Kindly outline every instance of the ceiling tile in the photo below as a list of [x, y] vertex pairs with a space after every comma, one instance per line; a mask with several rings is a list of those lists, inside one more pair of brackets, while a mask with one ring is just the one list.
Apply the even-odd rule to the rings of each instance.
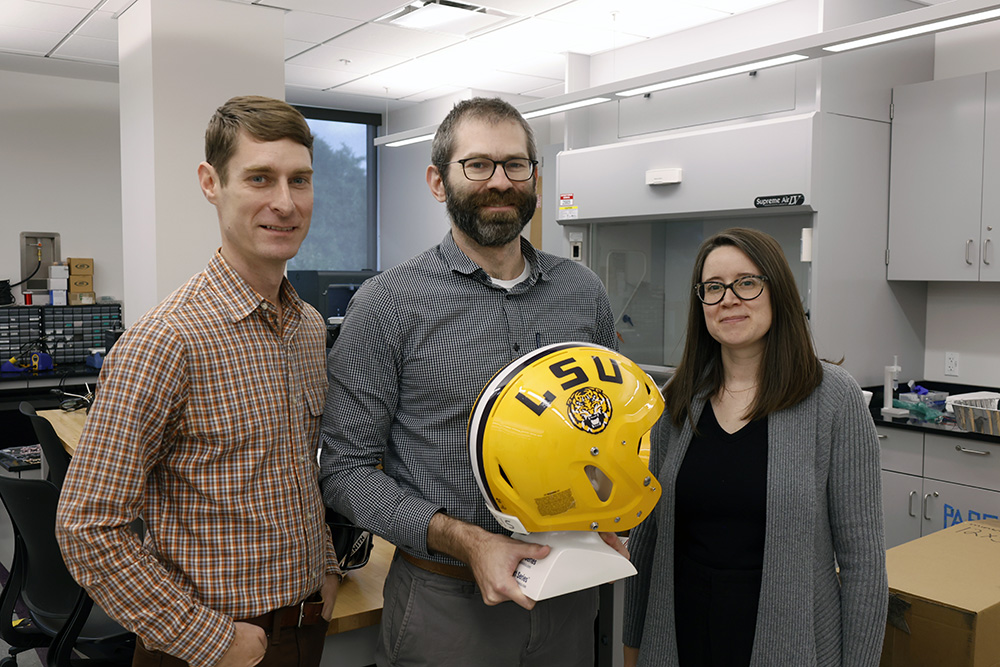
[[387, 90], [382, 84], [383, 79], [377, 76], [369, 76], [339, 85], [334, 89], [340, 92], [344, 92], [382, 98], [397, 99], [407, 98], [437, 86], [427, 86], [414, 79], [407, 81], [397, 79], [393, 81], [393, 86]]
[[48, 4], [23, 0], [3, 0], [0, 4], [0, 25], [35, 30], [67, 33], [75, 27], [88, 13], [87, 9]]
[[317, 45], [316, 43], [306, 42], [297, 40], [285, 39], [285, 56], [286, 60], [290, 59]]
[[512, 72], [562, 79], [565, 74], [565, 57], [563, 53], [552, 53], [541, 50], [536, 43], [523, 48], [513, 48], [514, 39], [500, 30], [453, 46], [438, 53], [443, 58], [470, 63], [482, 69], [496, 69]]
[[509, 13], [524, 16], [532, 16], [537, 14], [563, 5], [571, 4], [564, 0], [476, 0], [471, 4], [477, 4]]
[[117, 41], [96, 38], [77, 35], [73, 35], [64, 43], [59, 48], [53, 55], [53, 57], [109, 64], [118, 64], [118, 50]]
[[0, 51], [37, 55], [45, 55], [64, 37], [63, 33], [32, 30], [8, 27], [0, 25]]
[[413, 95], [408, 96], [403, 100], [417, 103], [446, 96], [450, 96], [461, 91], [469, 89], [467, 87], [447, 86], [440, 86], [422, 91]]
[[524, 95], [539, 98], [545, 98], [552, 97], [566, 93], [564, 82], [558, 82], [560, 83], [529, 91], [525, 91]]
[[345, 48], [353, 48], [404, 56], [410, 58], [443, 48], [461, 41], [462, 37], [453, 35], [401, 28], [389, 25], [370, 23], [342, 35], [329, 42], [329, 44]]
[[99, 0], [30, 0], [39, 4], [45, 4], [56, 5], [79, 8], [90, 10], [101, 1]]
[[689, 2], [729, 14], [739, 13], [749, 11], [769, 5], [777, 4], [786, 0], [689, 0]]
[[413, 60], [409, 60], [396, 66], [379, 71], [350, 84], [350, 91], [365, 94], [373, 94], [383, 97], [387, 96], [391, 99], [399, 99], [418, 92], [449, 84], [449, 78], [440, 67], [430, 66], [426, 63]]
[[102, 11], [109, 11], [116, 14], [126, 9], [136, 2], [136, 0], [108, 0], [101, 8]]
[[[541, 19], [560, 22], [568, 32], [576, 29], [571, 26], [651, 37], [671, 33], [711, 21], [729, 17], [727, 13], [682, 2], [664, 2], [660, 0], [621, 0], [609, 2], [605, 0], [577, 0], [571, 5], [561, 7], [540, 15]], [[772, 2], [775, 0], [752, 0], [758, 2]]]
[[497, 45], [526, 44], [536, 49], [551, 53], [561, 53], [572, 52], [590, 55], [645, 40], [641, 36], [584, 26], [567, 27], [564, 23], [537, 18], [527, 19], [476, 38], [484, 43], [492, 43]]
[[306, 12], [292, 12], [285, 15], [285, 38], [317, 43], [322, 43], [360, 25], [360, 21]]
[[317, 89], [323, 89], [340, 84], [358, 77], [358, 75], [347, 72], [334, 72], [329, 70], [295, 65], [285, 63], [285, 84]]
[[118, 37], [118, 24], [117, 20], [113, 18], [113, 12], [107, 11], [97, 11], [80, 27], [76, 34], [101, 39], [105, 39], [117, 41]]
[[319, 46], [289, 60], [290, 64], [301, 66], [330, 69], [336, 71], [354, 72], [355, 76], [367, 74], [387, 68], [406, 61], [407, 57], [354, 49], [344, 49], [331, 44]]
[[406, 5], [413, 0], [373, 0], [332, 2], [328, 0], [261, 0], [261, 4], [280, 7], [288, 9], [353, 19], [364, 22], [377, 18]]
[[[527, 91], [557, 84], [558, 80], [499, 71], [482, 73], [474, 79], [470, 79], [465, 82], [466, 86], [492, 91], [516, 94], [523, 94]], [[463, 82], [454, 82], [459, 84]]]

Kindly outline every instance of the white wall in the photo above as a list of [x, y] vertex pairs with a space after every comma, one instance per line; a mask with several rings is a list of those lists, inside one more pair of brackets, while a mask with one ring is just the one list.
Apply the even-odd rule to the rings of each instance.
[[94, 257], [96, 294], [121, 299], [123, 294], [118, 88], [116, 83], [74, 79], [0, 70], [0, 200], [4, 203], [0, 219], [0, 278], [20, 281], [19, 233], [23, 231], [59, 232], [62, 257]]
[[[928, 287], [926, 344], [924, 364], [926, 379], [995, 387], [1000, 386], [1000, 346], [996, 345], [997, 333], [1000, 329], [1000, 284], [981, 283], [930, 283]], [[935, 80], [1000, 69], [1000, 24], [994, 23], [944, 33], [936, 37]], [[960, 356], [959, 374], [958, 378], [944, 376], [944, 355], [946, 351], [958, 352]]]

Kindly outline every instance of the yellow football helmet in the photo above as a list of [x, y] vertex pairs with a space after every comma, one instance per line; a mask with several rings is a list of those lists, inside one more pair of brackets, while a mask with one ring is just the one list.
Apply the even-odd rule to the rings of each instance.
[[490, 511], [505, 528], [520, 533], [566, 530], [622, 532], [639, 524], [652, 510], [660, 496], [659, 484], [648, 469], [648, 434], [665, 406], [658, 388], [646, 372], [622, 354], [595, 344], [570, 342], [546, 346], [519, 358], [501, 370], [481, 392], [469, 417], [468, 439], [474, 475]]

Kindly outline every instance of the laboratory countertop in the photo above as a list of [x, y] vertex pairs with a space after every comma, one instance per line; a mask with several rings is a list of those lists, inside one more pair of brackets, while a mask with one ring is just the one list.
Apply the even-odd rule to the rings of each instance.
[[0, 391], [67, 386], [78, 386], [88, 383], [93, 384], [97, 382], [100, 370], [84, 364], [65, 364], [48, 371], [9, 373], [0, 371]]
[[[958, 427], [953, 420], [938, 424], [924, 421], [913, 416], [908, 417], [892, 418], [886, 417], [881, 414], [884, 393], [881, 386], [863, 388], [874, 393], [869, 407], [874, 421], [877, 427], [887, 427], [921, 431], [954, 437], [1000, 444], [1000, 436], [966, 431]], [[998, 388], [940, 382], [929, 380], [921, 380], [914, 383], [933, 391], [945, 391], [952, 395], [981, 391], [991, 391], [1000, 392]], [[901, 390], [906, 391], [905, 387], [901, 384]]]

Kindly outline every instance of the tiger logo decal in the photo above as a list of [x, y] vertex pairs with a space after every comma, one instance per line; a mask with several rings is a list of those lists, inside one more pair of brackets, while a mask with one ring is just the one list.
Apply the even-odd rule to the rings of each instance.
[[612, 402], [601, 389], [594, 387], [585, 387], [576, 391], [567, 399], [568, 415], [572, 424], [578, 429], [591, 434], [598, 434], [605, 430], [612, 417]]

